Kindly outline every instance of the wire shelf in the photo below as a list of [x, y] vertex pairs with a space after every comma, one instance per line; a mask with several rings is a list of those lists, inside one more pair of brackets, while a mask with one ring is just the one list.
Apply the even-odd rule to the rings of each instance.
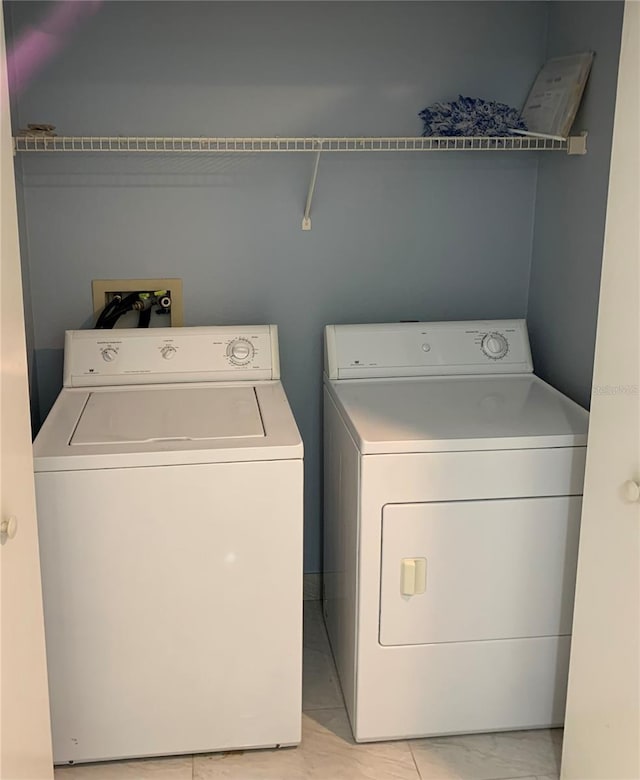
[[311, 209], [318, 173], [320, 157], [326, 152], [436, 152], [487, 151], [491, 152], [514, 151], [563, 151], [569, 154], [586, 155], [587, 132], [577, 136], [562, 138], [534, 136], [478, 137], [242, 137], [238, 138], [218, 137], [153, 137], [21, 135], [14, 138], [14, 152], [47, 153], [51, 152], [134, 153], [236, 153], [298, 152], [315, 154], [315, 161], [303, 214], [302, 230], [311, 230]]
[[401, 152], [460, 151], [570, 151], [573, 139], [556, 139], [525, 136], [491, 137], [328, 137], [324, 138], [306, 137], [242, 137], [238, 138], [190, 137], [52, 136], [33, 136], [14, 137], [14, 148], [16, 152], [109, 152], [132, 153], [254, 153], [277, 152]]

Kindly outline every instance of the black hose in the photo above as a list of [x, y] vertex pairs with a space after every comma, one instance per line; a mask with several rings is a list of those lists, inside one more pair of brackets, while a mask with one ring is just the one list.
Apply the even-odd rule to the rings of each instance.
[[98, 321], [100, 324], [96, 323], [96, 328], [107, 329], [112, 329], [120, 317], [133, 309], [133, 305], [139, 298], [139, 292], [133, 292], [123, 298], [110, 312], [106, 312], [108, 305], [103, 312]]
[[150, 306], [146, 309], [140, 311], [138, 321], [137, 328], [147, 328], [150, 326], [151, 314], [152, 310]]
[[110, 302], [106, 304], [97, 319], [94, 329], [101, 329], [103, 326], [104, 320], [112, 313], [115, 308], [122, 300], [118, 298], [113, 298]]

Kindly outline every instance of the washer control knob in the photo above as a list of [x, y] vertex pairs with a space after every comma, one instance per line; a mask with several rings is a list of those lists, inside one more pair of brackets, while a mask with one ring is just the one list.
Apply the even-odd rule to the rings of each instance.
[[107, 362], [111, 362], [115, 360], [118, 354], [116, 349], [112, 347], [105, 347], [101, 352], [103, 360]]
[[170, 345], [165, 345], [167, 346], [162, 347], [160, 351], [163, 359], [168, 360], [172, 359], [175, 355], [177, 351], [175, 347]]
[[481, 347], [484, 354], [491, 359], [496, 360], [503, 358], [508, 352], [509, 347], [507, 339], [500, 333], [493, 332], [485, 336], [482, 341]]
[[232, 341], [229, 345], [227, 352], [229, 358], [232, 363], [236, 365], [244, 365], [250, 361], [254, 354], [254, 349], [252, 344], [248, 340], [240, 338]]

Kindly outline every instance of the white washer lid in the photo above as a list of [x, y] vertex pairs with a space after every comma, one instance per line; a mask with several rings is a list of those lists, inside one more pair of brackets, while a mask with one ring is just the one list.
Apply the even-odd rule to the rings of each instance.
[[188, 441], [245, 438], [265, 435], [254, 387], [219, 387], [139, 390], [135, 392], [119, 393], [91, 392], [70, 442], [71, 445], [104, 444], [162, 441]]
[[519, 449], [587, 445], [588, 413], [581, 407], [537, 377], [525, 374], [505, 376], [434, 377], [415, 379], [326, 381], [329, 388], [362, 454]]
[[142, 385], [95, 388], [63, 388], [34, 442], [34, 470], [43, 472], [293, 459], [303, 459], [303, 444], [281, 383], [275, 379], [248, 384], [247, 382], [175, 384], [158, 386]]

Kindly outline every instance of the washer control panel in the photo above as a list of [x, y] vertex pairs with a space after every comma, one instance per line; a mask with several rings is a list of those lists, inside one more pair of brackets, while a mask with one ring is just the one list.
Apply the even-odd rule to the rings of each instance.
[[126, 329], [69, 331], [65, 335], [65, 357], [64, 386], [98, 386], [102, 385], [279, 379], [279, 364], [277, 330], [275, 325], [258, 326], [220, 326], [185, 328]]
[[325, 332], [325, 372], [333, 379], [505, 373], [525, 373], [533, 370], [526, 324], [524, 320], [426, 322], [360, 325], [328, 325]]

